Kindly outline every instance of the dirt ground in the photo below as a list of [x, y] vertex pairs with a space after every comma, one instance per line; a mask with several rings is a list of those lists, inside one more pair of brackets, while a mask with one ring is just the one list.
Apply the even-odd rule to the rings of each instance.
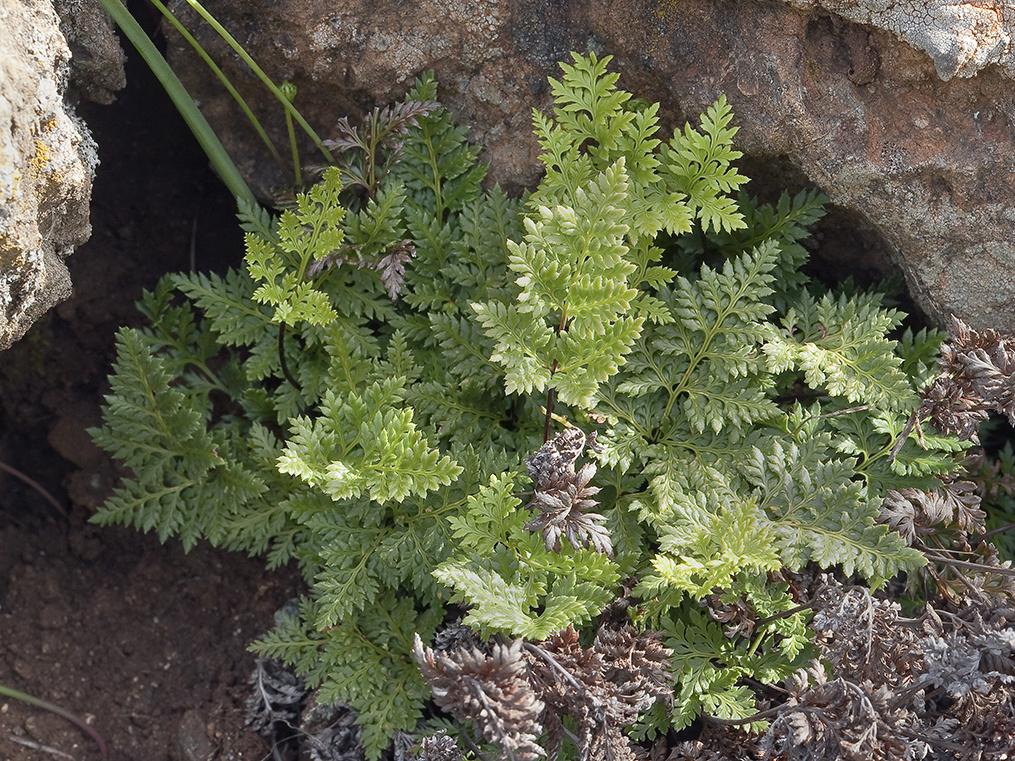
[[[211, 759], [253, 761], [270, 757], [272, 751], [258, 735], [244, 728], [244, 702], [254, 661], [247, 644], [272, 626], [273, 612], [302, 590], [297, 574], [290, 571], [267, 573], [260, 561], [200, 545], [187, 555], [175, 540], [164, 545], [127, 527], [99, 528], [86, 523], [92, 509], [102, 501], [114, 479], [113, 467], [91, 443], [84, 429], [97, 423], [117, 327], [140, 322], [133, 302], [164, 273], [190, 268], [222, 270], [241, 261], [242, 245], [232, 202], [157, 83], [136, 59], [128, 66], [128, 88], [111, 107], [83, 104], [80, 110], [95, 135], [101, 160], [92, 197], [92, 239], [68, 260], [75, 289], [73, 298], [50, 312], [14, 348], [0, 354], [0, 460], [33, 478], [54, 495], [66, 516], [22, 482], [0, 471], [0, 683], [58, 704], [86, 718], [105, 736], [113, 761], [207, 761]], [[80, 729], [61, 718], [0, 695], [0, 761], [33, 761], [69, 758], [85, 761], [101, 758], [96, 746]]]

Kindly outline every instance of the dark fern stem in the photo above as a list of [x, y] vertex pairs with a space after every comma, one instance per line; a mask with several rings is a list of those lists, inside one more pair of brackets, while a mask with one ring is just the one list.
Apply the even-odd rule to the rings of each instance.
[[[548, 390], [546, 408], [546, 414], [544, 428], [544, 444], [550, 441], [551, 435], [551, 427], [555, 397], [554, 388], [551, 384]], [[567, 317], [567, 309], [565, 307], [562, 313], [559, 325], [555, 327], [555, 333], [558, 337], [566, 325]], [[555, 358], [550, 369], [550, 378], [552, 379], [558, 368], [558, 360]]]
[[283, 322], [279, 324], [278, 345], [278, 350], [281, 368], [284, 376], [297, 391], [303, 391], [300, 383], [294, 378], [289, 369], [286, 361], [284, 349], [285, 323]]
[[551, 426], [554, 403], [555, 396], [553, 387], [550, 387], [547, 392], [546, 413], [544, 428], [544, 443], [548, 442], [551, 437]]

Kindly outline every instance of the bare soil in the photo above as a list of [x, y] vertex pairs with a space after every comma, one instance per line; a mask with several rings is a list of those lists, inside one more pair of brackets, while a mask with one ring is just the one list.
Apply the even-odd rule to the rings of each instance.
[[[291, 570], [267, 573], [261, 561], [200, 545], [187, 555], [175, 539], [165, 543], [127, 527], [99, 528], [86, 522], [116, 480], [113, 465], [90, 441], [85, 429], [98, 423], [118, 326], [141, 324], [133, 302], [164, 273], [191, 268], [221, 270], [240, 263], [243, 243], [234, 218], [235, 206], [158, 85], [135, 55], [128, 64], [128, 87], [111, 107], [82, 104], [80, 110], [96, 137], [100, 156], [92, 203], [93, 238], [67, 260], [75, 287], [74, 297], [45, 316], [20, 343], [0, 355], [0, 460], [33, 478], [58, 500], [64, 515], [24, 482], [0, 471], [0, 684], [38, 696], [84, 717], [106, 737], [112, 760], [160, 761], [259, 760], [272, 755], [264, 740], [245, 727], [244, 704], [255, 659], [246, 646], [272, 625], [274, 611], [301, 591], [299, 576]], [[95, 744], [79, 728], [59, 717], [0, 695], [0, 761], [36, 761], [70, 757], [82, 761], [101, 758]]]

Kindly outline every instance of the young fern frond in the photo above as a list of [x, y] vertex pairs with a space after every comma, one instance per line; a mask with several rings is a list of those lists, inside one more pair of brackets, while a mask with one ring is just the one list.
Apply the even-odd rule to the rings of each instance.
[[251, 277], [260, 284], [252, 297], [255, 302], [271, 305], [275, 310], [272, 321], [293, 327], [304, 321], [314, 325], [326, 325], [338, 316], [326, 297], [305, 277], [312, 262], [336, 251], [342, 244], [345, 234], [341, 224], [346, 211], [339, 202], [341, 187], [339, 171], [333, 169], [326, 172], [323, 182], [315, 186], [309, 194], [299, 195], [297, 211], [285, 211], [279, 221], [277, 242], [265, 239], [252, 232], [246, 235], [247, 254], [246, 259]]
[[731, 163], [743, 155], [731, 147], [738, 128], [728, 126], [734, 116], [723, 95], [707, 111], [701, 120], [701, 131], [696, 131], [686, 125], [682, 134], [676, 132], [668, 144], [664, 145], [661, 152], [662, 164], [666, 186], [671, 191], [682, 193], [687, 199], [687, 204], [706, 231], [729, 231], [747, 227], [732, 195], [748, 180], [732, 167]]
[[402, 501], [410, 495], [424, 496], [427, 492], [450, 484], [462, 469], [448, 457], [431, 448], [413, 423], [411, 409], [401, 409], [403, 379], [394, 378], [372, 384], [362, 395], [350, 394], [341, 399], [328, 391], [321, 400], [320, 416], [313, 421], [303, 418], [295, 421], [293, 434], [278, 461], [279, 471], [298, 477], [337, 500], [366, 496], [377, 502]]

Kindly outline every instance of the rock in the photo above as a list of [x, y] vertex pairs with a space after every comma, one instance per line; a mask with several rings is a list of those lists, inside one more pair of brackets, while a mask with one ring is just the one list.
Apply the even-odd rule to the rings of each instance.
[[[296, 107], [323, 138], [334, 137], [334, 127], [341, 116], [362, 117], [369, 109], [401, 98], [419, 74], [434, 68], [440, 83], [442, 102], [456, 113], [460, 122], [476, 128], [474, 137], [484, 142], [494, 178], [515, 191], [539, 181], [536, 145], [531, 136], [531, 107], [541, 101], [534, 96], [547, 91], [546, 76], [559, 74], [557, 63], [572, 49], [585, 49], [586, 37], [568, 32], [569, 4], [543, 0], [456, 2], [381, 0], [351, 0], [342, 3], [253, 0], [244, 3], [214, 2], [204, 4], [228, 29], [243, 30], [242, 45], [277, 84], [287, 79], [297, 85]], [[292, 181], [291, 166], [277, 167], [244, 116], [215, 77], [177, 34], [169, 34], [168, 58], [256, 193], [268, 199], [276, 187]], [[252, 73], [184, 0], [175, 0], [168, 5], [224, 70], [265, 126], [282, 156], [290, 156], [283, 110]], [[312, 143], [300, 133], [302, 156], [322, 162]], [[551, 5], [560, 6], [561, 16], [549, 27], [540, 18]]]
[[[1011, 13], [997, 3], [898, 2], [697, 0], [663, 3], [652, 0], [422, 0], [408, 5], [397, 0], [351, 0], [338, 6], [324, 0], [209, 0], [204, 4], [225, 26], [241, 34], [244, 47], [277, 83], [287, 79], [298, 86], [297, 106], [325, 139], [333, 136], [336, 119], [400, 98], [422, 70], [434, 69], [444, 101], [484, 147], [492, 178], [512, 190], [538, 181], [537, 147], [531, 132], [531, 107], [546, 109], [551, 101], [544, 80], [572, 50], [613, 54], [621, 85], [644, 99], [660, 101], [668, 129], [695, 117], [725, 92], [735, 111], [739, 143], [758, 182], [750, 190], [806, 184], [818, 185], [834, 202], [835, 233], [825, 236], [832, 245], [845, 232], [864, 245], [868, 267], [902, 270], [915, 302], [940, 326], [953, 313], [974, 327], [1015, 332], [1015, 184], [1010, 179], [1015, 168], [1015, 91], [1006, 36]], [[177, 41], [169, 50], [177, 69], [248, 179], [265, 195], [287, 178], [268, 158], [238, 109], [204, 65]], [[174, 6], [259, 114], [283, 155], [288, 152], [282, 111], [206, 25], [195, 25], [183, 0]], [[827, 10], [834, 7], [885, 27], [864, 26]], [[937, 9], [918, 28], [907, 9]], [[997, 10], [988, 29], [976, 19], [989, 7]], [[946, 10], [957, 22], [944, 26]]]
[[[101, 414], [91, 401], [76, 400], [69, 403], [57, 405], [54, 411], [56, 421], [51, 427], [47, 439], [51, 447], [64, 458], [79, 468], [65, 478], [62, 483], [72, 504], [81, 505], [93, 510], [103, 504], [110, 495], [111, 487], [117, 480], [114, 466], [94, 442], [88, 432], [89, 427], [101, 425]], [[80, 555], [74, 546], [71, 551], [86, 559], [95, 559], [85, 557], [91, 550], [82, 545]], [[70, 534], [72, 541], [76, 534]]]
[[970, 77], [992, 64], [1000, 65], [1009, 77], [1015, 76], [1015, 9], [1008, 0], [980, 2], [956, 2], [952, 0], [828, 0], [786, 0], [791, 4], [809, 11], [823, 8], [853, 22], [872, 26], [890, 32], [914, 47], [925, 51], [930, 55], [941, 79], [946, 81], [955, 76]]
[[66, 39], [72, 54], [71, 86], [87, 99], [96, 103], [107, 105], [113, 102], [116, 93], [127, 85], [124, 68], [125, 57], [110, 19], [96, 0], [54, 0], [56, 10], [60, 20], [60, 29]]
[[0, 171], [0, 351], [10, 346], [48, 309], [71, 295], [71, 281], [64, 261], [75, 248], [90, 237], [89, 206], [92, 179], [97, 162], [96, 148], [87, 130], [63, 100], [70, 76], [70, 51], [58, 27], [58, 19], [49, 0], [0, 0]]
[[189, 709], [184, 714], [178, 726], [178, 752], [172, 755], [180, 761], [211, 761], [217, 753], [217, 748], [213, 745], [208, 736], [207, 725], [201, 713], [195, 709]]

